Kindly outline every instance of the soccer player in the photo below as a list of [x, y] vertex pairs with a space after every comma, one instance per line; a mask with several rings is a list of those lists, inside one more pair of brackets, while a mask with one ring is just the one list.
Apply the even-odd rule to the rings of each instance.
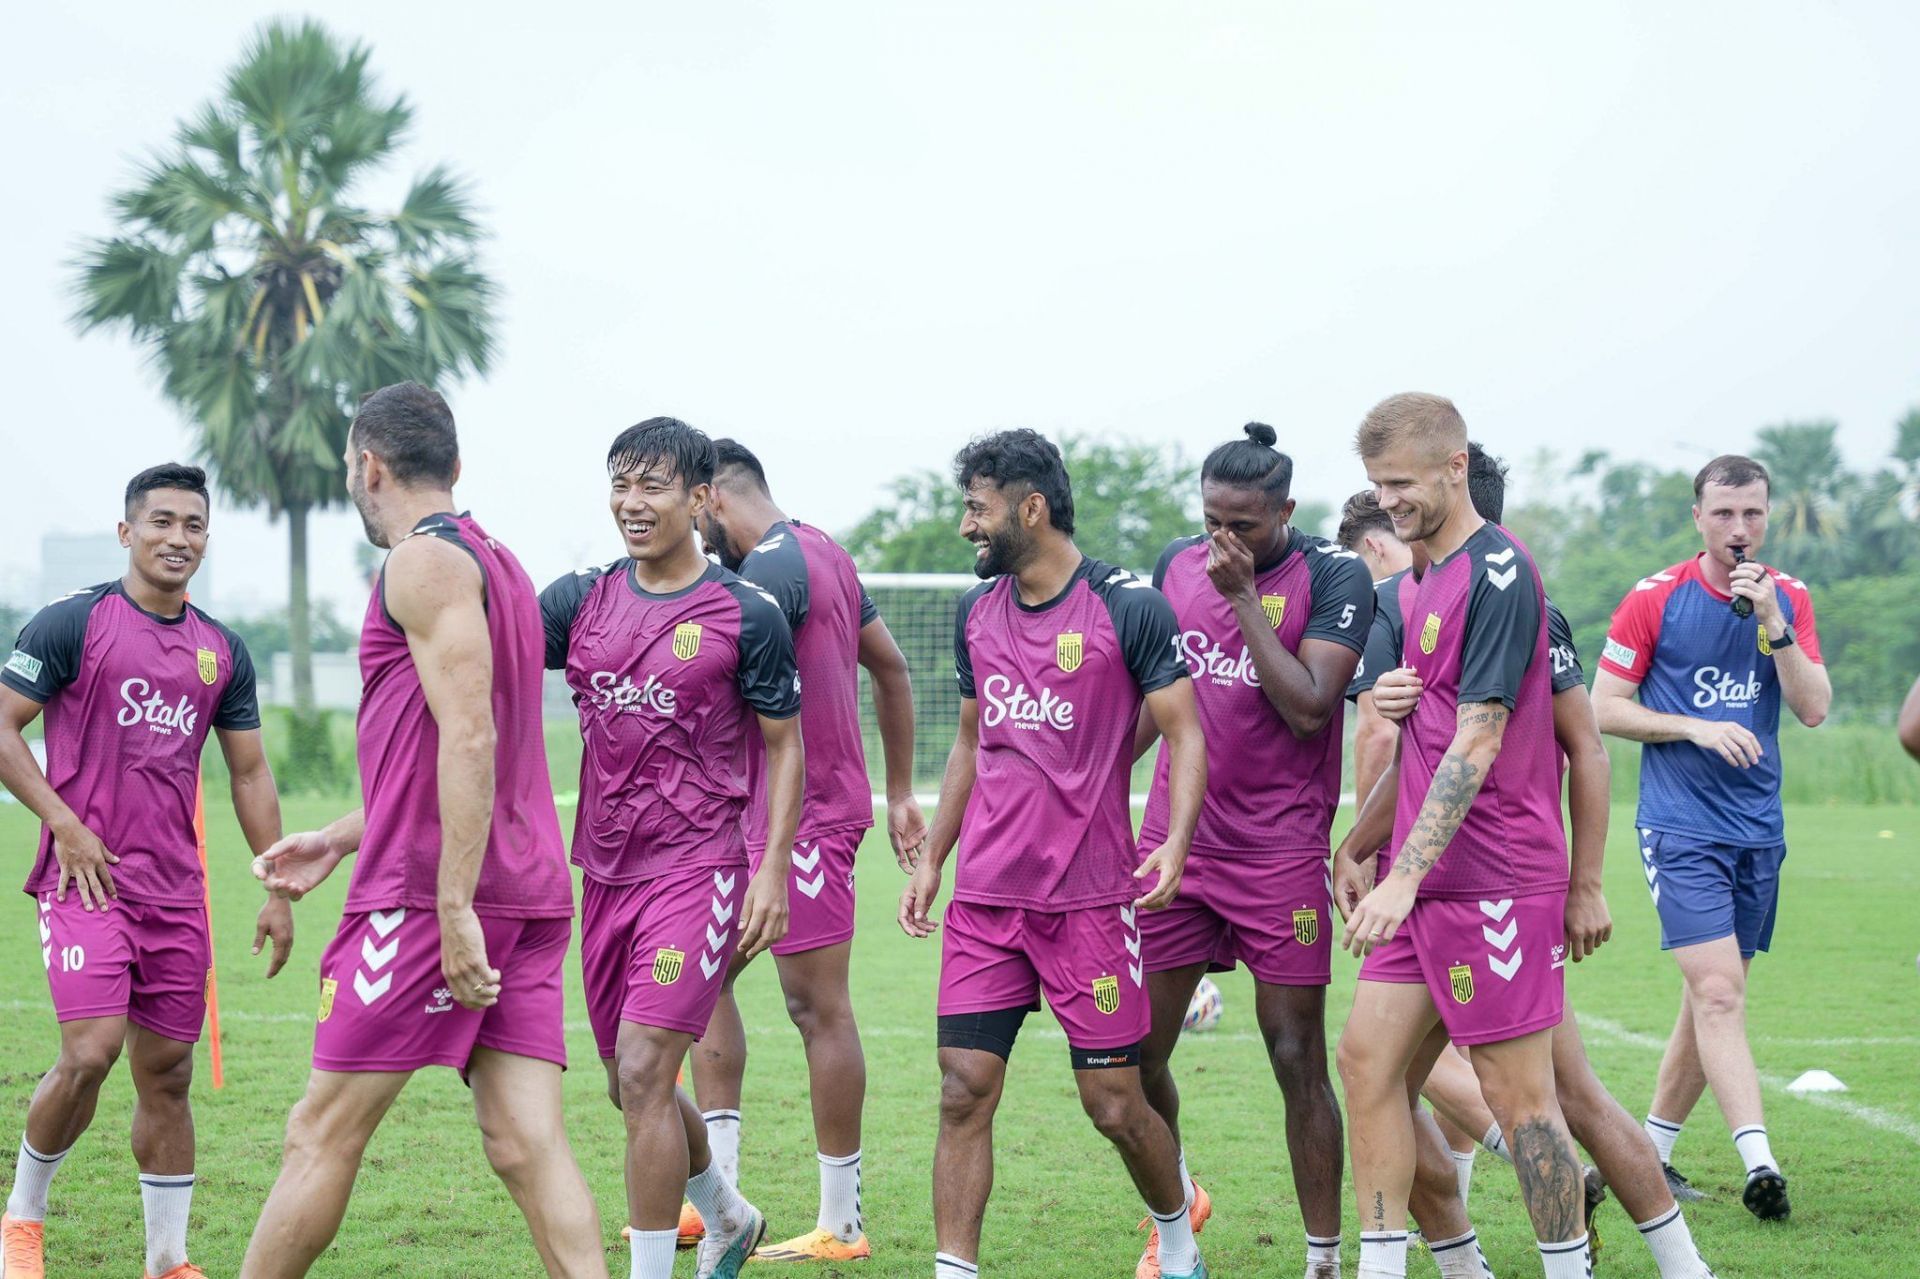
[[[716, 451], [709, 437], [675, 418], [652, 418], [619, 434], [609, 450], [610, 506], [627, 554], [610, 565], [565, 576], [542, 592], [549, 666], [566, 672], [585, 738], [572, 860], [583, 870], [582, 965], [589, 1019], [627, 1135], [626, 1175], [632, 1279], [667, 1279], [673, 1269], [683, 1191], [703, 1220], [697, 1274], [732, 1279], [763, 1237], [766, 1223], [714, 1162], [701, 1115], [675, 1085], [679, 1066], [716, 1009], [729, 963], [779, 942], [788, 929], [788, 877], [804, 782], [799, 676], [791, 633], [774, 598], [703, 556], [695, 531], [711, 493]], [[748, 740], [764, 737], [765, 856], [751, 873], [742, 823], [749, 797]]]
[[347, 434], [348, 489], [373, 544], [389, 550], [363, 620], [359, 656], [363, 685], [356, 735], [364, 805], [322, 830], [288, 837], [256, 860], [255, 872], [274, 891], [296, 899], [324, 880], [346, 855], [358, 851], [338, 932], [323, 956], [312, 1074], [289, 1119], [283, 1164], [246, 1252], [241, 1279], [304, 1275], [339, 1229], [366, 1144], [415, 1071], [433, 1064], [458, 1068], [471, 1090], [483, 1149], [527, 1221], [549, 1275], [605, 1277], [597, 1210], [565, 1137], [560, 1077], [565, 1061], [561, 975], [574, 908], [553, 802], [541, 727], [542, 629], [533, 586], [512, 553], [455, 506], [451, 491], [461, 471], [454, 418], [438, 393], [403, 382], [366, 396]]
[[1548, 1279], [1588, 1274], [1580, 1165], [1554, 1094], [1550, 1032], [1562, 1014], [1562, 974], [1551, 953], [1563, 943], [1568, 851], [1560, 821], [1543, 591], [1531, 559], [1515, 540], [1477, 515], [1468, 499], [1466, 426], [1450, 401], [1429, 395], [1400, 395], [1374, 406], [1358, 431], [1358, 452], [1402, 540], [1424, 542], [1432, 565], [1402, 597], [1408, 635], [1404, 659], [1418, 666], [1426, 690], [1403, 727], [1391, 869], [1354, 908], [1343, 931], [1343, 946], [1367, 957], [1338, 1052], [1347, 1097], [1355, 1184], [1362, 1216], [1362, 1279], [1404, 1276], [1407, 1205], [1417, 1152], [1404, 1089], [1411, 1066], [1422, 1077], [1446, 1037], [1475, 1046], [1473, 1066], [1516, 1153], [1519, 1178]]
[[[855, 854], [874, 817], [858, 711], [858, 669], [869, 671], [885, 757], [889, 836], [904, 868], [926, 836], [926, 824], [912, 791], [914, 725], [911, 683], [906, 660], [861, 584], [852, 558], [825, 532], [788, 516], [774, 503], [761, 462], [744, 445], [725, 439], [716, 442], [716, 470], [700, 525], [703, 540], [727, 567], [777, 600], [792, 632], [804, 694], [799, 722], [806, 747], [806, 785], [792, 859], [789, 931], [771, 948], [788, 1011], [806, 1050], [820, 1177], [820, 1203], [814, 1231], [756, 1252], [761, 1261], [851, 1261], [871, 1255], [861, 1219], [861, 1121], [865, 1087], [865, 1063], [847, 984], [853, 927]], [[735, 956], [706, 1034], [694, 1045], [694, 1081], [714, 1157], [729, 1180], [739, 1187], [740, 1107], [747, 1037], [731, 987], [747, 959]], [[764, 860], [768, 821], [764, 752], [758, 734], [748, 733], [747, 849], [754, 871]]]
[[[1373, 634], [1381, 628], [1380, 613], [1391, 609], [1394, 626], [1398, 627], [1399, 579], [1413, 564], [1413, 551], [1395, 534], [1391, 517], [1381, 510], [1373, 490], [1366, 488], [1350, 497], [1343, 508], [1337, 539], [1342, 546], [1360, 556], [1375, 584], [1375, 618], [1365, 648], [1374, 648]], [[1347, 694], [1357, 708], [1354, 750], [1356, 804], [1363, 804], [1391, 763], [1398, 740], [1398, 725], [1373, 711], [1370, 673], [1376, 674], [1399, 664], [1398, 648], [1377, 654], [1370, 666], [1364, 651]]]
[[[39, 611], [22, 630], [0, 675], [0, 782], [44, 824], [25, 891], [36, 899], [41, 948], [60, 1032], [59, 1056], [33, 1092], [0, 1231], [0, 1276], [37, 1279], [44, 1274], [42, 1239], [50, 1181], [92, 1120], [102, 1081], [125, 1049], [136, 1093], [131, 1133], [146, 1224], [145, 1274], [160, 1279], [203, 1275], [187, 1258], [186, 1237], [196, 1146], [188, 1091], [211, 971], [211, 938], [194, 822], [200, 758], [212, 729], [228, 762], [235, 814], [254, 852], [280, 837], [279, 799], [262, 744], [253, 665], [241, 638], [185, 599], [208, 544], [209, 497], [202, 469], [169, 463], [142, 471], [127, 484], [118, 538], [129, 551], [128, 571], [120, 580], [75, 591]], [[253, 954], [271, 936], [270, 978], [285, 964], [293, 934], [288, 905], [269, 897], [257, 920]], [[44, 773], [22, 733], [44, 711], [47, 758]]]
[[[1339, 1279], [1341, 1120], [1328, 1073], [1324, 1027], [1325, 989], [1331, 979], [1332, 925], [1326, 858], [1339, 789], [1344, 694], [1372, 621], [1375, 591], [1359, 556], [1290, 526], [1292, 460], [1276, 450], [1274, 429], [1254, 422], [1245, 435], [1208, 453], [1200, 474], [1205, 533], [1175, 540], [1160, 558], [1153, 577], [1179, 621], [1178, 650], [1188, 669], [1206, 742], [1208, 786], [1177, 899], [1140, 919], [1152, 1028], [1143, 1044], [1142, 1079], [1149, 1100], [1179, 1141], [1179, 1094], [1169, 1066], [1192, 995], [1203, 974], [1244, 962], [1255, 976], [1255, 1017], [1285, 1101], [1288, 1151], [1305, 1229], [1307, 1279]], [[1171, 752], [1160, 751], [1139, 838], [1143, 858], [1162, 846], [1171, 830]], [[1196, 1232], [1210, 1213], [1210, 1202], [1188, 1173], [1184, 1149], [1179, 1162]], [[1138, 1279], [1159, 1279], [1158, 1240], [1151, 1238], [1137, 1268]], [[1135, 741], [1136, 757], [1158, 736], [1151, 709], [1146, 708]]]
[[[1141, 1089], [1141, 1043], [1151, 1028], [1137, 912], [1161, 909], [1175, 898], [1206, 789], [1206, 751], [1186, 665], [1174, 650], [1178, 624], [1164, 597], [1135, 575], [1083, 555], [1073, 542], [1074, 510], [1069, 478], [1057, 447], [1031, 430], [1011, 430], [976, 439], [956, 455], [955, 476], [965, 498], [960, 533], [977, 546], [975, 572], [986, 580], [962, 597], [954, 630], [961, 716], [927, 847], [900, 902], [899, 923], [910, 936], [927, 937], [942, 925], [929, 917], [949, 853], [965, 844], [945, 927], [939, 1000], [940, 1126], [934, 1166], [935, 1279], [973, 1279], [993, 1172], [992, 1127], [1016, 1033], [1042, 993], [1066, 1035], [1081, 1101], [1097, 1128], [1114, 1143], [1159, 1228], [1158, 1258], [1165, 1279], [1207, 1274], [1192, 1233], [1175, 1140]], [[1143, 699], [1168, 744], [1170, 811], [1165, 842], [1136, 866], [1127, 801], [1133, 741]]]
[[1693, 516], [1705, 550], [1638, 582], [1619, 604], [1610, 626], [1592, 694], [1601, 731], [1643, 743], [1637, 824], [1648, 885], [1661, 923], [1662, 948], [1672, 952], [1685, 981], [1678, 1018], [1662, 1061], [1646, 1128], [1667, 1166], [1684, 1121], [1710, 1083], [1748, 1173], [1742, 1201], [1761, 1220], [1785, 1219], [1790, 1212], [1786, 1180], [1769, 1145], [1757, 1072], [1745, 1032], [1746, 979], [1753, 955], [1770, 947], [1785, 849], [1777, 739], [1781, 700], [1810, 728], [1825, 720], [1832, 688], [1821, 657], [1811, 596], [1803, 583], [1752, 558], [1766, 542], [1771, 483], [1765, 467], [1746, 457], [1723, 454], [1695, 476]]

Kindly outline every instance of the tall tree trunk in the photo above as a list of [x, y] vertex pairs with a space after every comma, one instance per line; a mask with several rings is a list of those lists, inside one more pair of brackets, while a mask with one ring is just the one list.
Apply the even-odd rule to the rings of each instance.
[[286, 508], [289, 530], [289, 647], [292, 672], [294, 709], [300, 720], [311, 720], [314, 709], [308, 557], [308, 504], [297, 501]]

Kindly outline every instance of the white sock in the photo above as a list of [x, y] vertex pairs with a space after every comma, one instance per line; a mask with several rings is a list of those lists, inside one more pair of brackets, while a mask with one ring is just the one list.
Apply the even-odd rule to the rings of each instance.
[[861, 1236], [863, 1224], [861, 1209], [861, 1152], [857, 1150], [849, 1156], [835, 1156], [817, 1153], [821, 1179], [820, 1206], [816, 1224], [818, 1228], [833, 1233], [840, 1241], [851, 1243]]
[[1468, 1202], [1475, 1163], [1476, 1151], [1449, 1151], [1455, 1164], [1458, 1193], [1463, 1210]]
[[13, 1185], [6, 1207], [6, 1214], [18, 1220], [36, 1222], [45, 1221], [49, 1183], [71, 1150], [49, 1155], [36, 1151], [22, 1136]]
[[725, 1235], [738, 1233], [750, 1218], [751, 1207], [719, 1169], [717, 1163], [710, 1162], [708, 1168], [688, 1179], [686, 1196], [700, 1214], [709, 1234], [716, 1230]]
[[1662, 1279], [1710, 1279], [1712, 1273], [1698, 1253], [1680, 1208], [1676, 1205], [1669, 1212], [1646, 1223], [1637, 1223], [1636, 1227], [1652, 1253]]
[[704, 1119], [713, 1160], [718, 1166], [729, 1183], [737, 1188], [740, 1184], [739, 1163], [741, 1125], [741, 1113], [736, 1110], [714, 1110], [703, 1112]]
[[1194, 1191], [1193, 1180], [1189, 1171], [1184, 1148], [1180, 1148], [1178, 1159], [1178, 1171], [1186, 1204], [1191, 1207], [1194, 1201]]
[[1496, 1122], [1491, 1125], [1480, 1141], [1483, 1148], [1510, 1164], [1513, 1164], [1513, 1156], [1504, 1138], [1500, 1125]]
[[1671, 1165], [1673, 1149], [1681, 1133], [1682, 1125], [1649, 1114], [1642, 1126], [1653, 1143], [1663, 1165]]
[[1583, 1234], [1574, 1240], [1551, 1243], [1537, 1241], [1546, 1279], [1591, 1279], [1591, 1268], [1587, 1234]]
[[1361, 1256], [1357, 1279], [1405, 1279], [1408, 1236], [1405, 1231], [1363, 1232], [1361, 1236]]
[[1429, 1242], [1428, 1247], [1443, 1279], [1486, 1279], [1490, 1272], [1477, 1240], [1477, 1232], [1470, 1230], [1466, 1234], [1447, 1240]]
[[631, 1250], [630, 1279], [671, 1279], [677, 1245], [677, 1227], [664, 1230], [644, 1231], [635, 1229], [628, 1232]]
[[1779, 1170], [1771, 1150], [1765, 1126], [1753, 1125], [1734, 1131], [1733, 1140], [1739, 1154], [1744, 1161], [1749, 1174], [1762, 1167]]
[[1339, 1269], [1341, 1237], [1337, 1236], [1329, 1237], [1318, 1237], [1308, 1234], [1306, 1238], [1306, 1261], [1309, 1272], [1316, 1266], [1332, 1266], [1337, 1275]]
[[948, 1254], [937, 1252], [935, 1258], [935, 1279], [977, 1279], [979, 1272], [976, 1264]]
[[144, 1210], [146, 1242], [146, 1274], [161, 1275], [187, 1261], [186, 1238], [195, 1177], [190, 1173], [173, 1176], [141, 1174], [139, 1180]]
[[1158, 1230], [1159, 1245], [1157, 1254], [1163, 1275], [1180, 1275], [1189, 1273], [1198, 1268], [1199, 1254], [1192, 1230], [1188, 1207], [1184, 1204], [1166, 1217], [1156, 1212], [1151, 1213]]

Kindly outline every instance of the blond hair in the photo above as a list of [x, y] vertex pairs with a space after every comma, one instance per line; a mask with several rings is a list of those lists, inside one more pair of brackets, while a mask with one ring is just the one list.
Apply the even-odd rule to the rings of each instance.
[[1444, 397], [1421, 393], [1403, 393], [1383, 400], [1368, 412], [1356, 434], [1356, 450], [1364, 460], [1377, 457], [1396, 447], [1413, 446], [1435, 461], [1467, 449], [1467, 432], [1464, 420], [1452, 402]]

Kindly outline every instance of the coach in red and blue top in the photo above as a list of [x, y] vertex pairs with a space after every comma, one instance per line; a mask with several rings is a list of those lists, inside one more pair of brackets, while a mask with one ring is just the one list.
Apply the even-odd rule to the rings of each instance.
[[1661, 1067], [1647, 1129], [1667, 1166], [1682, 1123], [1707, 1083], [1712, 1086], [1748, 1171], [1744, 1203], [1763, 1220], [1788, 1216], [1787, 1186], [1768, 1144], [1756, 1071], [1744, 1032], [1746, 965], [1769, 944], [1774, 924], [1780, 867], [1785, 855], [1777, 737], [1781, 700], [1810, 728], [1825, 719], [1832, 690], [1821, 659], [1812, 601], [1805, 584], [1751, 558], [1765, 541], [1771, 485], [1765, 467], [1743, 456], [1714, 458], [1696, 477], [1693, 516], [1704, 541], [1704, 553], [1638, 581], [1614, 613], [1592, 693], [1602, 731], [1643, 743], [1638, 818], [1645, 872], [1661, 922], [1663, 948], [1673, 951], [1686, 983], [1680, 1015]]

